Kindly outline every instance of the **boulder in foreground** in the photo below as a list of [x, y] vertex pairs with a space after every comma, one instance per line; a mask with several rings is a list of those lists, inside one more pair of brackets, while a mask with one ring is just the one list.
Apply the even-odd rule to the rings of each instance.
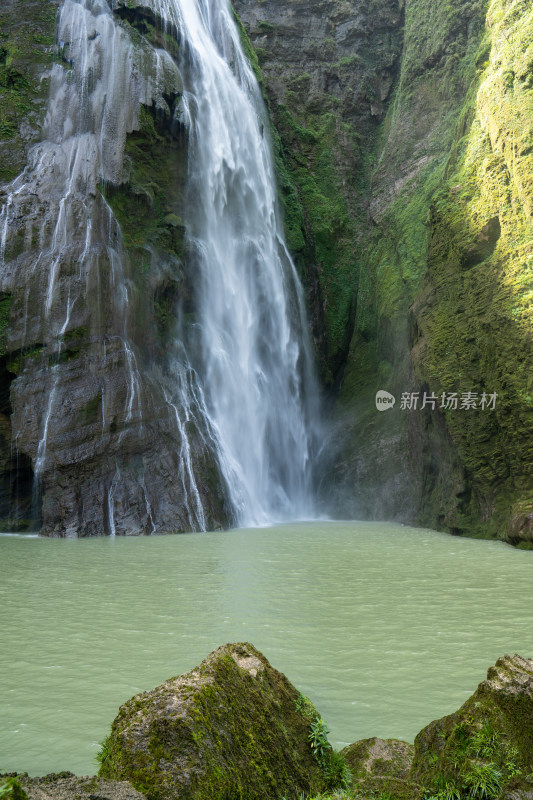
[[196, 668], [184, 675], [172, 678], [151, 691], [136, 695], [121, 707], [102, 750], [100, 776], [110, 779], [127, 780], [152, 800], [257, 800], [315, 794], [326, 789], [326, 781], [310, 744], [310, 724], [309, 713], [298, 692], [283, 674], [273, 669], [265, 657], [250, 644], [226, 644], [213, 652]]
[[[24, 774], [12, 779], [13, 791], [6, 794], [6, 800], [145, 800], [144, 795], [135, 790], [131, 785], [126, 782], [109, 781], [95, 777], [78, 777], [67, 771], [59, 773], [52, 773], [42, 777], [30, 777]], [[0, 777], [0, 792], [2, 782]]]
[[365, 739], [348, 746], [341, 752], [352, 774], [352, 791], [360, 798], [388, 797], [399, 800], [533, 800], [533, 661], [517, 655], [501, 657], [488, 671], [487, 678], [457, 712], [432, 722], [417, 735], [414, 747], [398, 740]]
[[396, 799], [409, 798], [417, 794], [417, 788], [410, 783], [410, 769], [412, 764], [414, 749], [412, 745], [400, 740], [373, 738], [358, 741], [344, 748], [341, 752], [351, 773], [353, 790], [360, 796], [390, 796]]
[[533, 660], [516, 655], [502, 657], [488, 670], [487, 679], [480, 684], [475, 692], [457, 712], [431, 723], [418, 734], [415, 740], [415, 754], [410, 778], [425, 787], [425, 795], [441, 798], [461, 797], [467, 800], [490, 800], [497, 797], [533, 797]]

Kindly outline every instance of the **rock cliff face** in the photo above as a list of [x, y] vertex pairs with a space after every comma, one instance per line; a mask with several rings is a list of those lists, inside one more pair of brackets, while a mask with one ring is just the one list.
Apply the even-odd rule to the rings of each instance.
[[[171, 122], [180, 88], [178, 71], [172, 59], [176, 31], [162, 34], [162, 24], [149, 7], [137, 12], [117, 1], [113, 16], [106, 5], [65, 3], [57, 24], [58, 3], [10, 1], [4, 12], [0, 75], [3, 121], [0, 131], [4, 185], [0, 251], [1, 272], [1, 407], [2, 464], [0, 512], [6, 530], [37, 526], [47, 535], [72, 536], [142, 533], [217, 528], [231, 520], [216, 467], [213, 445], [193, 413], [183, 411], [182, 394], [192, 390], [188, 374], [170, 375], [169, 356], [174, 346], [178, 299], [185, 314], [191, 293], [183, 261], [183, 224], [181, 219], [187, 151], [180, 124]], [[93, 164], [100, 159], [101, 184]], [[26, 162], [26, 168], [14, 182], [8, 183]], [[51, 95], [44, 121], [45, 95]]]
[[[324, 360], [323, 376], [340, 389], [334, 411], [340, 433], [324, 487], [337, 513], [348, 516], [398, 519], [469, 535], [496, 536], [528, 547], [532, 538], [533, 512], [530, 477], [532, 471], [531, 326], [530, 284], [533, 241], [530, 188], [532, 184], [531, 137], [533, 116], [531, 10], [527, 2], [460, 0], [442, 4], [423, 0], [366, 4], [352, 3], [256, 3], [240, 0], [236, 3], [261, 63], [293, 195], [286, 218], [294, 228], [294, 205], [299, 203], [302, 240], [292, 245], [302, 253]], [[396, 406], [385, 413], [376, 412], [375, 395], [380, 388], [395, 395]], [[498, 395], [491, 411], [484, 395]], [[460, 405], [472, 395], [476, 408]]]
[[[51, 65], [56, 13], [60, 1], [45, 3], [38, 1], [21, 3], [16, 0], [6, 0], [0, 11], [0, 25], [3, 33], [0, 45], [0, 184], [4, 185], [15, 178], [25, 167], [29, 148], [39, 141], [49, 89], [49, 80], [45, 77]], [[7, 369], [7, 362], [11, 301], [11, 291], [1, 291], [0, 296], [0, 519], [8, 519], [7, 528], [27, 527], [31, 516], [31, 501], [33, 474], [31, 458], [13, 447], [12, 438], [10, 387], [14, 374]], [[5, 203], [6, 195], [2, 191], [0, 203]]]
[[[334, 429], [324, 468], [323, 493], [330, 511], [345, 516], [396, 519], [471, 535], [496, 536], [526, 547], [533, 543], [531, 346], [533, 51], [533, 14], [527, 0], [371, 0], [236, 0], [234, 5], [271, 113], [273, 142], [288, 241], [306, 290], [321, 377], [329, 393]], [[183, 207], [187, 140], [178, 118], [179, 81], [167, 79], [180, 32], [164, 26], [153, 2], [114, 2], [115, 38], [127, 52], [134, 81], [153, 64], [160, 81], [127, 89], [137, 98], [114, 154], [109, 151], [106, 180], [91, 186], [82, 178], [67, 189], [75, 199], [66, 241], [57, 227], [65, 188], [57, 174], [57, 163], [71, 156], [38, 149], [47, 98], [58, 72], [74, 68], [69, 35], [54, 48], [57, 0], [6, 0], [0, 12], [0, 177], [4, 209], [0, 223], [0, 517], [4, 530], [36, 526], [54, 536], [179, 530], [230, 524], [231, 510], [208, 432], [185, 414], [169, 383], [168, 343], [184, 337], [194, 317], [194, 268], [183, 255]], [[380, 388], [396, 396], [395, 408], [379, 414], [373, 398]], [[402, 394], [419, 398], [417, 408], [402, 408]], [[87, 41], [103, 41], [104, 30], [90, 28]], [[459, 408], [471, 392], [477, 408]], [[127, 315], [118, 285], [127, 287]], [[496, 395], [490, 408], [482, 396]]]
[[366, 216], [366, 194], [368, 143], [374, 141], [390, 97], [401, 49], [402, 17], [401, 3], [396, 0], [377, 0], [373, 2], [318, 2], [298, 0], [291, 2], [238, 0], [234, 4], [256, 53], [264, 80], [279, 150], [281, 194], [284, 202], [288, 241], [307, 287], [322, 376], [329, 386], [338, 382], [347, 354], [354, 321], [354, 299], [357, 287], [359, 242], [361, 225]]

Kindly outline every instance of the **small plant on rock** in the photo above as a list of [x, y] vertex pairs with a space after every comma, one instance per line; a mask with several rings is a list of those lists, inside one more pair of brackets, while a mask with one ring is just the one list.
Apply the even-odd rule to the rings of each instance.
[[318, 716], [311, 724], [309, 738], [313, 752], [315, 758], [320, 765], [323, 766], [326, 754], [331, 748], [331, 746], [327, 738], [329, 730], [325, 722]]
[[347, 790], [351, 781], [351, 774], [342, 755], [334, 751], [328, 739], [329, 730], [325, 722], [319, 715], [311, 701], [304, 695], [300, 693], [296, 701], [296, 707], [310, 722], [309, 742], [313, 752], [314, 757], [322, 771], [328, 788], [332, 790]]
[[103, 765], [108, 759], [110, 755], [109, 742], [109, 737], [107, 737], [100, 742], [100, 748], [96, 754], [95, 759], [99, 764]]
[[485, 763], [473, 762], [469, 772], [465, 774], [463, 782], [468, 791], [468, 797], [474, 800], [490, 800], [500, 794], [502, 789], [502, 773], [494, 763]]
[[9, 780], [0, 786], [0, 800], [27, 800], [27, 795], [16, 778], [10, 778]]

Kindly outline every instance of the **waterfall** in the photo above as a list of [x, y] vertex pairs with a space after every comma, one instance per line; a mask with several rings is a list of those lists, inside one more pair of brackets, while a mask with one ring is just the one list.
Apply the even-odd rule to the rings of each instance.
[[[13, 335], [22, 353], [33, 337], [47, 356], [32, 377], [47, 387], [37, 434], [24, 434], [24, 374], [16, 381], [20, 411], [15, 410], [16, 438], [32, 455], [37, 478], [52, 481], [55, 470], [65, 468], [64, 431], [66, 376], [65, 341], [71, 331], [90, 330], [89, 352], [74, 379], [85, 387], [90, 370], [96, 445], [92, 443], [91, 457], [105, 463], [94, 489], [108, 533], [113, 536], [128, 503], [136, 510], [138, 526], [150, 532], [168, 528], [172, 512], [156, 473], [160, 466], [150, 448], [149, 434], [157, 429], [172, 461], [171, 495], [181, 498], [180, 528], [206, 529], [205, 503], [209, 490], [198, 473], [197, 452], [216, 460], [231, 523], [245, 527], [314, 516], [312, 467], [320, 439], [318, 396], [301, 285], [284, 241], [266, 112], [255, 76], [243, 53], [232, 11], [227, 0], [144, 0], [164, 34], [178, 38], [177, 54], [152, 46], [141, 36], [133, 43], [125, 24], [120, 25], [108, 0], [64, 0], [59, 16], [58, 37], [64, 64], [54, 64], [51, 75], [51, 94], [43, 141], [31, 151], [27, 170], [9, 186], [0, 221], [0, 262], [8, 289], [25, 270], [35, 277], [25, 283], [25, 310], [39, 306], [38, 321]], [[184, 213], [188, 273], [194, 273], [194, 318], [185, 331], [179, 304], [163, 364], [151, 364], [140, 335], [134, 335], [134, 285], [119, 225], [98, 187], [124, 182], [124, 146], [128, 133], [139, 128], [140, 105], [167, 110], [166, 96], [180, 93], [177, 122], [187, 133], [188, 173]], [[39, 257], [10, 268], [6, 254], [31, 196], [41, 220]], [[134, 453], [140, 466], [129, 468]]]
[[257, 82], [242, 51], [238, 32], [228, 3], [174, 0], [173, 8], [178, 29], [182, 32], [182, 53], [179, 65], [184, 87], [181, 117], [189, 131], [188, 238], [198, 272], [199, 337], [202, 351], [198, 366], [212, 423], [218, 434], [221, 464], [240, 523], [245, 526], [312, 515], [310, 468], [315, 435], [312, 402], [315, 393], [301, 288], [285, 244], [276, 195], [276, 184], [264, 107]]

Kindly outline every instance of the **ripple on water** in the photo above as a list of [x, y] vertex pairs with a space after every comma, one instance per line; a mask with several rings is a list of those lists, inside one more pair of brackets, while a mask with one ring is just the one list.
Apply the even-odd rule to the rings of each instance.
[[217, 646], [231, 640], [250, 640], [316, 704], [331, 728], [331, 740], [339, 746], [370, 735], [411, 739], [427, 722], [459, 707], [484, 676], [488, 666], [506, 652], [533, 655], [533, 609], [523, 600], [531, 595], [533, 555], [493, 542], [452, 539], [447, 535], [390, 524], [350, 522], [318, 522], [223, 533], [165, 537], [63, 541], [16, 535], [0, 537], [0, 554], [4, 568], [0, 596], [2, 612], [2, 648], [0, 652], [0, 768], [40, 774], [66, 769], [82, 774], [96, 771], [94, 756], [120, 704], [135, 693], [191, 668]]

